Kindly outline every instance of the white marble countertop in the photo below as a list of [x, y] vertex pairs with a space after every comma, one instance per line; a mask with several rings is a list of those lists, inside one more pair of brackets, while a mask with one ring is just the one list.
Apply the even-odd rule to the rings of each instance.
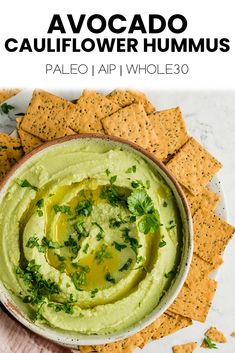
[[[217, 158], [223, 163], [223, 168], [219, 175], [225, 195], [228, 215], [230, 224], [235, 225], [235, 220], [233, 216], [235, 215], [235, 160], [234, 156], [235, 146], [235, 92], [227, 91], [212, 91], [208, 92], [198, 91], [189, 91], [185, 92], [181, 91], [152, 91], [147, 93], [150, 99], [156, 106], [158, 110], [165, 109], [176, 106], [180, 106], [186, 121], [189, 132], [195, 137]], [[231, 353], [235, 352], [235, 338], [230, 337], [231, 332], [235, 330], [235, 275], [232, 273], [235, 268], [235, 239], [233, 239], [227, 248], [224, 255], [224, 263], [219, 270], [216, 277], [219, 283], [218, 288], [207, 320], [205, 324], [197, 323], [168, 337], [150, 343], [141, 351], [144, 353], [168, 353], [172, 352], [171, 347], [176, 344], [180, 344], [195, 341], [201, 343], [205, 331], [211, 326], [215, 326], [223, 331], [228, 339], [228, 343], [224, 344], [218, 344], [217, 353]], [[14, 117], [8, 118], [0, 115], [0, 131], [5, 131], [10, 132], [15, 128]], [[74, 99], [80, 95], [80, 90], [76, 91], [66, 92], [54, 91], [65, 98]], [[20, 105], [20, 93], [17, 98], [16, 111], [21, 113], [25, 107]], [[195, 351], [199, 353], [205, 352], [205, 348], [199, 348]], [[29, 97], [32, 91], [28, 91]]]

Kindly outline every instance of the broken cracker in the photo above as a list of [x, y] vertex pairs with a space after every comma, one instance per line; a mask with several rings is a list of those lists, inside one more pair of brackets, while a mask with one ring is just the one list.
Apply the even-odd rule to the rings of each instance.
[[0, 91], [0, 104], [7, 100], [8, 99], [14, 96], [21, 91], [19, 90], [21, 89], [3, 89], [1, 90]]
[[163, 135], [162, 142], [166, 146], [167, 150], [167, 155], [173, 155], [186, 143], [189, 138], [186, 127], [180, 108], [176, 107], [177, 108], [173, 108], [156, 112], [149, 115], [148, 116], [156, 132], [161, 131]]
[[196, 212], [193, 217], [194, 235], [194, 249], [195, 253], [199, 255], [203, 259], [211, 263], [214, 263], [215, 259], [222, 254], [225, 248], [232, 236], [235, 230], [235, 228], [219, 217], [212, 211], [200, 208]]
[[34, 91], [32, 98], [25, 115], [21, 124], [21, 128], [25, 131], [30, 133], [44, 141], [49, 141], [61, 137], [65, 137], [68, 126], [68, 115], [71, 110], [74, 106], [74, 104], [62, 98], [56, 96], [50, 93], [43, 91]]
[[0, 181], [2, 180], [10, 169], [11, 167], [6, 150], [0, 150]]
[[196, 321], [205, 322], [206, 318], [212, 302], [217, 286], [217, 282], [209, 278], [205, 277], [200, 283], [199, 287], [196, 283], [193, 288], [189, 288], [187, 284], [184, 284], [178, 296], [170, 307], [170, 311], [174, 311], [173, 312], [189, 318]]
[[107, 98], [111, 100], [122, 108], [123, 108], [133, 103], [141, 103], [144, 107], [146, 114], [150, 114], [154, 112], [156, 109], [148, 99], [144, 93], [138, 91], [132, 90], [115, 90], [113, 91], [107, 95]]
[[179, 151], [167, 164], [167, 166], [179, 182], [194, 195], [196, 195], [203, 191], [203, 189], [222, 166], [207, 150], [192, 137], [186, 142], [186, 143]]
[[206, 331], [205, 336], [212, 340], [212, 341], [220, 343], [226, 343], [227, 341], [226, 337], [224, 336], [223, 332], [219, 331], [216, 327], [211, 327]]
[[70, 112], [68, 119], [69, 123], [69, 127], [78, 133], [104, 133], [104, 131], [101, 123], [101, 119], [106, 117], [116, 112], [120, 107], [115, 103], [110, 100], [104, 96], [94, 91], [85, 90], [82, 95], [77, 101], [73, 108]]
[[173, 353], [192, 353], [197, 347], [197, 342], [191, 342], [189, 343], [188, 343], [180, 345], [173, 346], [172, 349]]
[[109, 135], [120, 137], [136, 143], [147, 150], [152, 153], [157, 157], [162, 160], [166, 157], [166, 151], [162, 150], [160, 142], [160, 137], [156, 135], [150, 122], [145, 112], [143, 105], [134, 103], [126, 107], [121, 109], [115, 113], [104, 119], [102, 119], [102, 122], [105, 132]]
[[0, 133], [0, 150], [5, 150], [7, 153], [8, 159], [12, 167], [16, 162], [18, 162], [23, 155], [23, 151], [20, 139], [18, 138], [12, 137], [4, 133]]

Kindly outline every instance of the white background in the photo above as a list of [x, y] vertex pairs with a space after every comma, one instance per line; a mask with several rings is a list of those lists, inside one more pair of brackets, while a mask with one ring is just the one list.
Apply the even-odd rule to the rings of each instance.
[[[224, 167], [220, 175], [223, 183], [231, 224], [235, 223], [233, 217], [235, 210], [235, 164], [234, 160], [235, 140], [235, 93], [230, 90], [235, 88], [234, 64], [235, 60], [234, 49], [235, 39], [233, 1], [199, 1], [195, 2], [185, 1], [127, 1], [120, 0], [116, 2], [104, 1], [86, 1], [82, 3], [73, 0], [67, 1], [41, 1], [41, 3], [32, 1], [12, 1], [4, 2], [1, 7], [0, 34], [0, 87], [34, 87], [69, 90], [68, 98], [77, 94], [72, 92], [87, 87], [94, 87], [107, 90], [120, 86], [137, 88], [151, 92], [155, 91], [154, 97], [158, 110], [178, 105], [183, 109], [190, 132], [198, 139], [223, 163]], [[175, 13], [181, 13], [188, 18], [188, 28], [184, 34], [185, 37], [229, 37], [231, 42], [231, 49], [229, 53], [187, 54], [183, 53], [147, 54], [138, 53], [128, 54], [104, 53], [72, 54], [8, 53], [2, 50], [4, 40], [10, 37], [45, 37], [53, 13], [67, 14], [72, 13], [75, 19], [80, 13], [93, 14], [97, 12], [107, 16], [120, 12], [130, 19], [134, 13], [142, 13], [143, 17], [149, 13], [158, 13], [168, 17]], [[234, 250], [235, 244], [234, 239], [227, 248], [224, 258], [225, 262], [218, 274], [219, 287], [208, 318], [205, 324], [197, 324], [162, 340], [150, 344], [144, 349], [144, 353], [170, 353], [172, 345], [196, 340], [200, 342], [206, 329], [212, 324], [225, 331], [230, 343], [220, 346], [216, 352], [227, 353], [235, 352], [235, 340], [228, 335], [235, 330], [235, 278], [234, 274], [235, 262]], [[106, 76], [91, 78], [80, 76], [45, 76], [44, 67], [47, 62], [60, 64], [81, 63], [93, 64], [112, 63], [164, 63], [187, 63], [190, 67], [190, 74], [186, 76], [167, 76], [115, 77]], [[81, 36], [85, 37], [89, 34], [83, 31]], [[73, 35], [68, 29], [67, 37]], [[198, 348], [198, 352], [206, 351]], [[171, 36], [166, 30], [165, 35]]]

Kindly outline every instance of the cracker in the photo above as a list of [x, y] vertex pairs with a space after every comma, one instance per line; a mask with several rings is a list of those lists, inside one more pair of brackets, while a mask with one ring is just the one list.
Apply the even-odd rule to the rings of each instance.
[[156, 109], [148, 99], [144, 93], [138, 91], [132, 90], [115, 90], [106, 96], [108, 98], [117, 104], [122, 108], [127, 106], [133, 103], [142, 103], [147, 114], [149, 114], [153, 113]]
[[20, 160], [20, 159], [23, 155], [23, 151], [20, 139], [12, 137], [6, 134], [2, 133], [0, 135], [0, 150], [5, 150], [7, 153], [8, 159], [12, 167], [16, 162]]
[[192, 353], [197, 347], [197, 342], [191, 342], [189, 343], [188, 343], [180, 345], [173, 346], [172, 349], [173, 353]]
[[174, 175], [178, 181], [194, 195], [199, 194], [221, 167], [221, 163], [216, 160], [209, 152], [193, 138], [191, 137], [175, 156], [167, 163], [167, 166]]
[[19, 90], [21, 89], [3, 89], [1, 90], [0, 91], [0, 104], [7, 100], [8, 99], [14, 96], [21, 91]]
[[21, 142], [24, 152], [27, 153], [31, 152], [33, 150], [37, 147], [44, 143], [43, 142], [43, 141], [37, 137], [23, 130], [20, 125], [23, 119], [24, 118], [16, 118], [17, 125], [17, 129]]
[[199, 255], [203, 259], [213, 264], [215, 259], [222, 254], [231, 237], [235, 230], [235, 228], [219, 217], [212, 211], [200, 208], [196, 212], [193, 217], [194, 233], [194, 249], [195, 253]]
[[7, 151], [4, 150], [0, 150], [0, 181], [1, 181], [10, 169], [11, 167], [10, 163], [8, 159]]
[[116, 104], [104, 96], [94, 91], [85, 90], [82, 95], [74, 106], [69, 115], [68, 119], [70, 128], [79, 133], [104, 133], [103, 128], [101, 123], [101, 119], [106, 117], [116, 112], [120, 107]]
[[79, 346], [79, 352], [82, 353], [88, 353], [95, 352], [95, 348], [92, 346]]
[[50, 93], [43, 91], [34, 91], [32, 98], [25, 115], [21, 124], [21, 128], [25, 131], [30, 133], [44, 141], [49, 141], [61, 137], [65, 137], [68, 126], [68, 114], [70, 110], [74, 107], [74, 104], [62, 98], [56, 96]]
[[196, 212], [199, 207], [204, 208], [208, 210], [214, 210], [217, 206], [219, 202], [220, 198], [219, 194], [215, 193], [209, 189], [208, 188], [204, 188], [198, 195], [194, 195], [190, 193], [187, 189], [182, 186], [182, 188], [184, 192], [188, 202], [191, 212], [192, 216]]
[[136, 334], [126, 339], [121, 340], [113, 343], [101, 345], [95, 345], [94, 348], [96, 352], [101, 353], [132, 353], [135, 348], [141, 346], [143, 342], [143, 340], [140, 333], [136, 333]]
[[208, 337], [215, 342], [221, 343], [225, 343], [227, 342], [227, 338], [224, 336], [223, 332], [219, 331], [216, 327], [211, 327], [206, 331], [205, 336], [207, 336]]
[[181, 112], [179, 107], [169, 109], [153, 113], [148, 116], [156, 132], [157, 131], [161, 130], [163, 134], [162, 142], [167, 148], [167, 154], [172, 155], [176, 153], [187, 141], [189, 138], [184, 120]]
[[171, 306], [170, 305], [170, 310], [173, 312], [200, 322], [205, 322], [206, 318], [212, 302], [215, 292], [217, 285], [216, 281], [206, 277], [200, 282], [200, 286], [196, 285], [192, 288], [189, 288], [187, 284], [184, 284], [178, 296]]
[[235, 337], [235, 331], [233, 331], [230, 335], [231, 337]]
[[145, 112], [143, 105], [134, 103], [126, 107], [119, 110], [119, 111], [104, 119], [102, 119], [102, 122], [105, 132], [109, 135], [117, 136], [128, 140], [136, 143], [155, 155], [157, 157], [162, 160], [166, 157], [166, 151], [161, 148], [160, 137], [156, 135], [150, 122]]
[[211, 264], [201, 258], [195, 253], [193, 255], [192, 261], [189, 272], [187, 277], [186, 282], [189, 288], [195, 288], [195, 285], [200, 285], [200, 282], [213, 271], [220, 266], [222, 262], [222, 261], [221, 257], [220, 259], [219, 257], [217, 262], [213, 264]]

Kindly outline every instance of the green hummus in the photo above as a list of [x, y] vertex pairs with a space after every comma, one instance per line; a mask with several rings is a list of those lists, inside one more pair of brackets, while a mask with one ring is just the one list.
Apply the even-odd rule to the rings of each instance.
[[43, 151], [27, 162], [19, 169], [15, 178], [11, 179], [1, 198], [0, 205], [0, 279], [9, 290], [30, 318], [59, 329], [87, 334], [107, 334], [125, 329], [139, 321], [152, 312], [171, 283], [178, 265], [180, 255], [182, 230], [179, 214], [173, 194], [160, 175], [156, 174], [148, 163], [136, 153], [105, 142], [88, 140], [66, 142]]

